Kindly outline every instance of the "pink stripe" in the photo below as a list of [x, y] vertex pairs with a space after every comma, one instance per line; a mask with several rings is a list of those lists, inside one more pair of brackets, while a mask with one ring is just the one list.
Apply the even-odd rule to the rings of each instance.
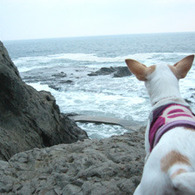
[[170, 118], [174, 118], [182, 116], [187, 117], [193, 118], [191, 117], [193, 116], [186, 114], [174, 114], [176, 115], [171, 115], [167, 117]]
[[170, 114], [178, 112], [184, 112], [184, 110], [180, 109], [173, 109], [175, 110], [171, 110], [168, 114]]
[[156, 130], [160, 129], [158, 128], [165, 124], [165, 118], [163, 117], [159, 117], [155, 122], [153, 126], [150, 130], [149, 137], [149, 141], [152, 149], [152, 147], [153, 143], [156, 132]]

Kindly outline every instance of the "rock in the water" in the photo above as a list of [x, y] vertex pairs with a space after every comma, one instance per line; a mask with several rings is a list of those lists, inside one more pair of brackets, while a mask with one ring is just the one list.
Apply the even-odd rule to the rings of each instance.
[[133, 74], [129, 71], [128, 67], [116, 67], [116, 71], [113, 76], [114, 77], [123, 77], [132, 75]]
[[97, 71], [93, 72], [87, 75], [90, 76], [95, 76], [104, 75], [108, 75], [113, 74], [113, 77], [123, 77], [132, 75], [133, 74], [129, 71], [128, 67], [124, 67], [123, 66], [119, 67], [108, 67], [110, 68], [104, 67], [102, 68]]
[[0, 159], [7, 160], [16, 153], [34, 148], [39, 148], [46, 147], [62, 143], [70, 143], [87, 138], [87, 134], [82, 130], [71, 120], [68, 117], [61, 114], [58, 106], [53, 96], [49, 92], [43, 91], [39, 92], [34, 89], [23, 82], [16, 67], [11, 60], [6, 49], [0, 41], [0, 135]]
[[36, 148], [32, 150], [16, 154], [7, 162], [0, 161], [0, 194], [18, 194], [22, 195], [31, 194], [52, 194], [85, 195], [89, 194], [96, 195], [132, 195], [140, 180], [143, 167], [144, 155], [144, 133], [143, 129], [138, 132], [131, 133], [120, 136], [114, 136], [110, 138], [101, 140], [86, 140], [82, 142], [78, 142], [71, 144], [63, 144], [41, 149]]
[[63, 72], [61, 72], [59, 73], [51, 75], [54, 77], [61, 78], [67, 77], [67, 74]]
[[95, 76], [104, 75], [108, 75], [116, 71], [113, 67], [108, 67], [110, 68], [104, 67], [103, 66], [100, 70], [93, 72], [87, 75], [90, 76]]
[[63, 80], [65, 81], [60, 81], [61, 84], [72, 84], [74, 82], [71, 80]]

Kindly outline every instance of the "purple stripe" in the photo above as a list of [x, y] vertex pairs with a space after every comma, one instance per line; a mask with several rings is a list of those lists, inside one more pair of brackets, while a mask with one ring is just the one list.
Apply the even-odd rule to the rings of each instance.
[[161, 117], [159, 117], [155, 122], [150, 130], [149, 136], [149, 140], [151, 147], [153, 144], [156, 132], [159, 128], [160, 127], [164, 125], [165, 123], [165, 118]]
[[[154, 139], [156, 132], [160, 126], [164, 125], [165, 121], [162, 122], [164, 123], [160, 123], [163, 121], [158, 121], [164, 110], [169, 107], [174, 105], [178, 105], [179, 104], [169, 103], [171, 104], [164, 105], [157, 108], [153, 111], [153, 120], [151, 121], [149, 134], [150, 150], [152, 150], [153, 146], [152, 148], [154, 140]], [[158, 127], [154, 124], [157, 124], [158, 122], [159, 126]], [[155, 126], [155, 128], [153, 127]]]
[[179, 120], [181, 121], [174, 121], [167, 124], [166, 124], [160, 128], [158, 130], [156, 134], [154, 139], [154, 143], [152, 148], [156, 147], [155, 146], [159, 141], [162, 135], [173, 128], [178, 127], [191, 127], [195, 129], [195, 121]]

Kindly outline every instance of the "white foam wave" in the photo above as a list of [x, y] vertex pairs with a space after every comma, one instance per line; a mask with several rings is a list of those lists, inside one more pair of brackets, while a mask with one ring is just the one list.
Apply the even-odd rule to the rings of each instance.
[[166, 59], [170, 59], [170, 64], [174, 62], [171, 61], [172, 57], [173, 59], [177, 57], [189, 55], [191, 54], [186, 53], [142, 53], [132, 54], [124, 56], [108, 57], [100, 57], [92, 53], [93, 54], [77, 53], [61, 53], [63, 54], [58, 54], [45, 56], [41, 56], [21, 57], [19, 58], [14, 60], [14, 62], [19, 68], [21, 72], [26, 71], [41, 66], [45, 66], [47, 65], [53, 61], [55, 64], [56, 60], [68, 60], [82, 62], [90, 62], [92, 63], [87, 65], [91, 66], [90, 65], [94, 66], [94, 63], [124, 63], [124, 60], [128, 58], [134, 59], [146, 64], [155, 64], [161, 62]]
[[132, 59], [144, 61], [148, 61], [163, 60], [163, 59], [173, 57], [191, 55], [187, 53], [140, 53], [132, 54], [124, 56], [110, 57], [100, 57], [94, 54], [76, 53], [66, 53], [64, 54], [60, 54], [50, 55], [49, 57], [52, 59], [62, 59], [78, 61], [95, 62], [105, 63], [110, 62], [114, 63], [115, 62], [120, 62], [118, 63], [124, 62], [124, 59], [130, 58]]
[[141, 105], [145, 103], [145, 98], [141, 97], [136, 97], [135, 99], [135, 92], [132, 91], [130, 94], [108, 94], [103, 92], [99, 93], [100, 92], [94, 92], [79, 90], [75, 88], [75, 89], [71, 90], [67, 93], [66, 91], [57, 91], [49, 87], [48, 85], [39, 83], [27, 83], [39, 91], [44, 90], [49, 91], [53, 94], [56, 99], [58, 105], [59, 105], [62, 112], [67, 113], [75, 112], [75, 109], [78, 114], [85, 114], [105, 116], [114, 117], [118, 117], [122, 119], [129, 119], [127, 118], [133, 115], [136, 121], [139, 115], [133, 113], [136, 113], [136, 107]]
[[[114, 135], [120, 135], [125, 133], [129, 130], [127, 130], [120, 126], [116, 125], [101, 124], [97, 125], [92, 123], [77, 123], [79, 126], [87, 132], [89, 137], [92, 138], [98, 139], [107, 138]], [[100, 130], [101, 128], [101, 132]]]
[[42, 84], [39, 82], [35, 83], [26, 83], [36, 89], [38, 91], [42, 91], [43, 90], [52, 92], [56, 91], [54, 90], [47, 85], [46, 84]]
[[51, 61], [53, 59], [49, 56], [32, 56], [30, 57], [21, 57], [13, 60], [15, 64], [26, 65], [26, 63], [38, 63], [36, 62], [43, 63], [47, 63]]
[[77, 61], [95, 62], [105, 63], [108, 62], [121, 62], [125, 59], [124, 58], [119, 56], [120, 57], [98, 57], [97, 55], [93, 54], [76, 53], [67, 53], [65, 54], [57, 54], [50, 57], [53, 57], [55, 59], [65, 59]]
[[48, 56], [34, 56], [36, 57], [30, 56], [32, 57], [21, 57], [13, 60], [14, 64], [18, 67], [20, 73], [21, 72], [26, 72], [32, 70], [32, 69], [48, 67], [48, 64], [51, 60], [52, 59]]

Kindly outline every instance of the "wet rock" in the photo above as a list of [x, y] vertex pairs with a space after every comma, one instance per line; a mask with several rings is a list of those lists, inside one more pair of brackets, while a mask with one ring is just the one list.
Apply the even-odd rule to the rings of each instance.
[[123, 77], [132, 75], [132, 74], [127, 67], [126, 67], [120, 66], [122, 67], [108, 67], [110, 68], [104, 67], [99, 70], [88, 74], [88, 76], [95, 76], [104, 75], [108, 75], [112, 74], [114, 78], [115, 77]]
[[128, 68], [129, 67], [116, 67], [116, 71], [113, 76], [114, 77], [123, 77], [132, 75]]
[[46, 147], [62, 143], [70, 143], [87, 138], [87, 134], [83, 131], [71, 120], [68, 117], [61, 114], [55, 99], [49, 92], [44, 91], [38, 92], [32, 87], [23, 82], [16, 67], [11, 60], [6, 49], [0, 41], [0, 135], [0, 159], [7, 160], [13, 155], [19, 152], [31, 149], [37, 147], [39, 148]]
[[61, 73], [54, 74], [51, 76], [58, 78], [62, 78], [67, 77], [67, 74], [63, 72], [59, 72]]
[[116, 71], [113, 67], [105, 68], [107, 67], [102, 67], [100, 70], [93, 72], [87, 75], [90, 76], [95, 76], [104, 75], [108, 75]]
[[72, 84], [74, 82], [71, 80], [62, 80], [64, 81], [60, 81], [59, 83], [64, 84]]
[[59, 87], [54, 84], [50, 84], [49, 87], [57, 91], [58, 91], [62, 88]]
[[70, 144], [63, 144], [41, 149], [36, 148], [32, 150], [16, 154], [6, 163], [0, 163], [0, 190], [1, 194], [65, 194], [71, 195], [75, 194], [84, 195], [91, 194], [98, 195], [96, 194], [130, 195], [132, 194], [140, 180], [143, 167], [144, 155], [144, 130], [142, 129], [138, 132], [129, 133], [121, 136], [114, 136], [110, 138], [101, 140], [87, 140]]

